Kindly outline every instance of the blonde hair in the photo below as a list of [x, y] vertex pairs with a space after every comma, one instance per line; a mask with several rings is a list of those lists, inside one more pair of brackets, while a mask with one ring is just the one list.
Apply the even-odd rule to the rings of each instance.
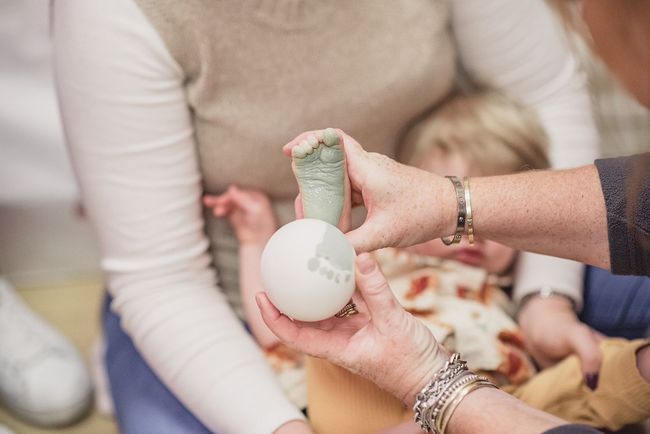
[[481, 91], [473, 94], [455, 96], [415, 126], [407, 136], [399, 155], [401, 161], [411, 165], [420, 166], [437, 151], [445, 154], [457, 153], [467, 159], [473, 174], [488, 175], [507, 174], [532, 169], [544, 169], [550, 166], [547, 154], [548, 142], [547, 136], [536, 115], [503, 95], [494, 91]]

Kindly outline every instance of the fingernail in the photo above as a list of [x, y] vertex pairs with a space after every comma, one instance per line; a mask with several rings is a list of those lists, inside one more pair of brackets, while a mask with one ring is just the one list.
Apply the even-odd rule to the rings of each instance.
[[585, 382], [588, 387], [592, 390], [596, 389], [598, 385], [599, 375], [598, 373], [589, 373], [585, 375]]
[[374, 270], [375, 263], [370, 254], [366, 253], [363, 253], [357, 257], [357, 265], [359, 270], [361, 274], [368, 274]]

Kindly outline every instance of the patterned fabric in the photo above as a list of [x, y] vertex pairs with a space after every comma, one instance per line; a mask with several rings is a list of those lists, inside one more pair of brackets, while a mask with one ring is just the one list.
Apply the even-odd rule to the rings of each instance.
[[469, 368], [490, 375], [499, 385], [523, 383], [536, 373], [532, 360], [525, 352], [523, 335], [508, 312], [512, 312], [512, 306], [506, 293], [497, 285], [494, 276], [489, 276], [484, 270], [452, 261], [443, 261], [433, 258], [420, 256], [403, 250], [385, 249], [374, 253], [395, 295], [405, 309], [423, 321], [439, 342], [452, 352], [459, 352], [468, 363]]
[[307, 391], [305, 373], [305, 355], [295, 351], [280, 343], [265, 350], [265, 355], [279, 382], [286, 395], [289, 399], [297, 408], [302, 409], [307, 408]]

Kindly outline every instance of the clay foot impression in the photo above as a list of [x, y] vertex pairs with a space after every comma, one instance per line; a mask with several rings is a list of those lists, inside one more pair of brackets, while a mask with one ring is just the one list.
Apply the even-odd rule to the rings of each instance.
[[314, 256], [308, 260], [307, 267], [309, 271], [319, 273], [328, 279], [333, 281], [337, 284], [343, 282], [348, 283], [352, 277], [352, 265], [354, 261], [354, 255], [345, 242], [335, 235], [329, 234], [336, 229], [327, 227], [322, 240], [317, 246]]
[[304, 214], [305, 218], [314, 218], [322, 220], [335, 226], [339, 224], [344, 205], [345, 179], [344, 153], [338, 135], [334, 129], [329, 128], [318, 134], [309, 136], [292, 149], [292, 156], [295, 175], [298, 181], [302, 198]]

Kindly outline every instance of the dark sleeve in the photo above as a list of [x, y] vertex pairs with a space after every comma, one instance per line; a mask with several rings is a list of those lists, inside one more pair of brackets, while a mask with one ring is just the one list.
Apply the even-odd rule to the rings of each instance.
[[590, 427], [583, 425], [563, 425], [546, 431], [542, 434], [602, 434], [602, 432]]
[[627, 157], [596, 160], [595, 164], [598, 171], [606, 206], [611, 269], [614, 274], [625, 274], [650, 275], [650, 152]]

